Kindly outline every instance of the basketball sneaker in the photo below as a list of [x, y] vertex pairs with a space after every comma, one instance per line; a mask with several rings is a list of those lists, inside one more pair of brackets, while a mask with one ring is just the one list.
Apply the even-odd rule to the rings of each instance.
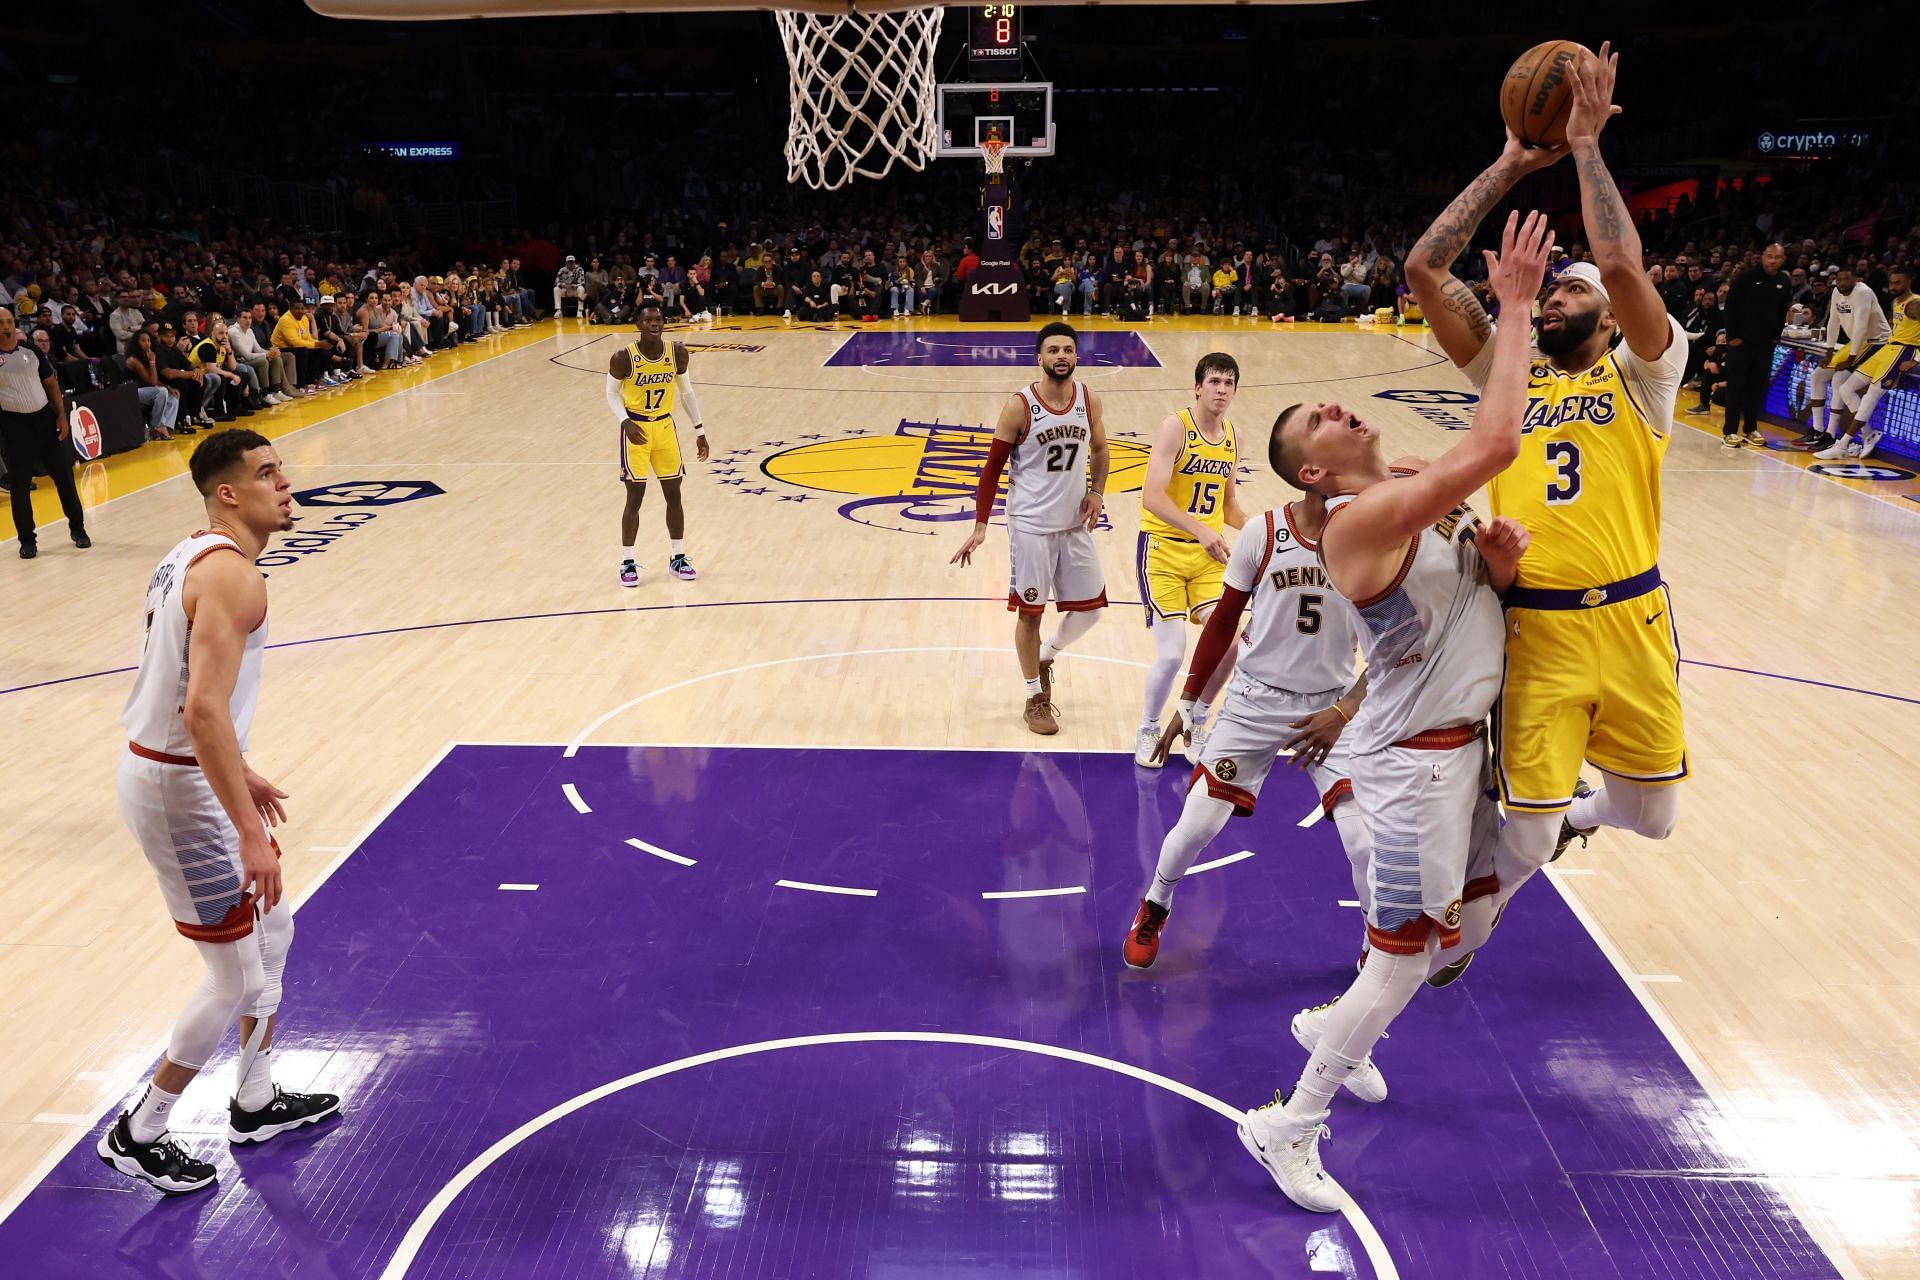
[[694, 580], [697, 576], [696, 572], [687, 557], [683, 553], [671, 556], [670, 569], [674, 576], [683, 580]]
[[1041, 691], [1050, 701], [1054, 685], [1053, 678], [1054, 659], [1040, 661], [1038, 674], [1041, 685]]
[[1324, 1171], [1319, 1154], [1319, 1140], [1331, 1136], [1324, 1124], [1327, 1112], [1296, 1121], [1284, 1111], [1287, 1096], [1276, 1093], [1273, 1101], [1245, 1113], [1236, 1130], [1244, 1146], [1267, 1171], [1285, 1195], [1299, 1207], [1318, 1213], [1338, 1213], [1347, 1198], [1342, 1188]]
[[1870, 458], [1875, 451], [1884, 433], [1880, 431], [1862, 429], [1860, 435], [1856, 437], [1856, 445], [1850, 452], [1849, 456], [1864, 460]]
[[1123, 945], [1123, 957], [1126, 964], [1133, 969], [1146, 969], [1151, 967], [1157, 955], [1160, 933], [1170, 913], [1170, 909], [1143, 898], [1133, 924]]
[[1808, 438], [1804, 438], [1803, 443], [1805, 448], [1816, 453], [1826, 450], [1836, 443], [1836, 437], [1825, 431], [1821, 431]]
[[316, 1123], [337, 1113], [342, 1102], [337, 1095], [321, 1093], [308, 1094], [288, 1092], [276, 1086], [274, 1099], [259, 1110], [244, 1111], [236, 1099], [230, 1103], [229, 1141], [238, 1144], [260, 1143], [297, 1128]]
[[1477, 952], [1469, 952], [1466, 956], [1441, 968], [1425, 981], [1430, 988], [1443, 988], [1450, 985], [1461, 977], [1472, 963]]
[[1136, 765], [1147, 768], [1161, 769], [1165, 762], [1165, 755], [1161, 748], [1161, 729], [1157, 722], [1150, 722], [1141, 726], [1136, 737], [1136, 750], [1134, 756]]
[[[1290, 1026], [1296, 1042], [1311, 1053], [1316, 1050], [1325, 1030], [1325, 1024], [1338, 998], [1332, 1001], [1304, 1010], [1294, 1016]], [[1384, 1078], [1369, 1055], [1344, 1081], [1344, 1087], [1362, 1102], [1375, 1103], [1384, 1101], [1388, 1091]]]
[[[1575, 838], [1579, 839], [1583, 848], [1587, 845], [1588, 839], [1595, 828], [1580, 829], [1574, 826], [1568, 818], [1563, 817], [1562, 823], [1555, 850], [1549, 862], [1558, 861]], [[1593, 790], [1583, 777], [1576, 781], [1573, 791], [1575, 799], [1591, 795]]]
[[1850, 437], [1839, 437], [1831, 445], [1814, 453], [1815, 458], [1823, 460], [1839, 460], [1848, 457], [1852, 450], [1856, 447]]
[[1183, 737], [1184, 745], [1183, 753], [1188, 763], [1197, 766], [1201, 763], [1201, 757], [1210, 731], [1208, 723], [1196, 715], [1195, 719], [1188, 727]]
[[631, 588], [638, 586], [640, 579], [639, 567], [633, 559], [622, 560], [618, 570], [618, 577], [622, 586]]
[[189, 1154], [171, 1134], [164, 1133], [152, 1143], [137, 1143], [131, 1136], [129, 1113], [124, 1112], [97, 1142], [96, 1151], [102, 1162], [122, 1173], [171, 1194], [195, 1191], [215, 1181], [217, 1174], [214, 1166]]
[[1024, 704], [1023, 717], [1030, 731], [1043, 736], [1056, 734], [1058, 730], [1057, 712], [1044, 692], [1030, 696]]

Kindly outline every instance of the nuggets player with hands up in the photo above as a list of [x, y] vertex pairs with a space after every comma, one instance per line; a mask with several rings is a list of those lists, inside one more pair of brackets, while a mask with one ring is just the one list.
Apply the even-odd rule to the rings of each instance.
[[[1601, 825], [1624, 827], [1658, 840], [1671, 834], [1676, 812], [1675, 784], [1689, 775], [1677, 681], [1678, 648], [1668, 596], [1659, 571], [1660, 473], [1689, 344], [1645, 274], [1640, 237], [1599, 149], [1599, 137], [1620, 110], [1613, 102], [1619, 58], [1604, 43], [1597, 56], [1574, 66], [1566, 149], [1528, 151], [1510, 135], [1501, 156], [1453, 201], [1415, 246], [1406, 263], [1408, 280], [1446, 354], [1484, 389], [1493, 360], [1495, 324], [1450, 268], [1485, 215], [1525, 173], [1571, 155], [1576, 167], [1584, 227], [1594, 260], [1566, 266], [1544, 294], [1519, 457], [1489, 483], [1493, 512], [1518, 519], [1532, 535], [1506, 598], [1506, 676], [1494, 720], [1498, 786], [1508, 814], [1498, 865], [1499, 895], [1469, 907], [1455, 973], [1519, 886], [1572, 840]], [[1607, 773], [1607, 786], [1591, 792], [1578, 776], [1583, 758]], [[1525, 307], [1502, 313], [1526, 324]]]

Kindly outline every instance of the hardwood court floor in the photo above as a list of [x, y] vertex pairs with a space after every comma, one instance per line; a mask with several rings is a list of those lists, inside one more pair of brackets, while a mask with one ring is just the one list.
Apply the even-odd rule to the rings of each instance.
[[[686, 483], [694, 584], [668, 580], [657, 494], [642, 513], [643, 587], [623, 592], [612, 574], [620, 487], [598, 378], [614, 335], [565, 323], [496, 344], [339, 397], [355, 411], [327, 420], [316, 404], [266, 419], [303, 501], [300, 531], [269, 557], [272, 641], [252, 763], [292, 793], [285, 866], [295, 893], [316, 884], [452, 741], [1028, 749], [1003, 608], [1004, 536], [996, 532], [971, 570], [946, 565], [965, 523], [943, 518], [977, 448], [961, 427], [984, 425], [1027, 370], [994, 365], [1021, 345], [936, 322], [910, 328], [927, 341], [871, 345], [871, 363], [828, 366], [851, 330], [749, 323], [686, 333], [716, 458]], [[1709, 430], [1677, 432], [1666, 466], [1664, 565], [1680, 620], [1692, 764], [1678, 836], [1663, 846], [1605, 833], [1562, 863], [1553, 880], [1718, 1101], [1708, 1140], [1764, 1170], [1847, 1274], [1920, 1277], [1920, 929], [1920, 877], [1908, 853], [1920, 810], [1909, 762], [1920, 743], [1920, 514], [1899, 485], [1835, 481], [1773, 454], [1724, 453]], [[13, 745], [1, 778], [0, 1004], [10, 1031], [0, 1081], [0, 1186], [10, 1207], [151, 1063], [199, 965], [166, 924], [146, 870], [120, 824], [111, 784], [142, 592], [155, 559], [198, 520], [182, 446], [107, 461], [93, 477], [92, 552], [74, 552], [54, 527], [33, 563], [0, 556], [0, 692]], [[1214, 347], [1234, 352], [1246, 374], [1233, 416], [1252, 440], [1294, 400], [1341, 398], [1388, 427], [1392, 452], [1437, 452], [1464, 382], [1421, 334], [1215, 320], [1088, 326], [1130, 351], [1129, 327], [1159, 365], [1088, 364], [1120, 450], [1115, 483], [1138, 485], [1140, 447], [1161, 415], [1188, 402], [1192, 361]], [[1115, 608], [1063, 668], [1061, 752], [1124, 749], [1138, 717], [1138, 663], [1150, 656], [1130, 572], [1138, 498], [1117, 494], [1102, 549]], [[1256, 455], [1244, 477], [1253, 511], [1287, 496]]]

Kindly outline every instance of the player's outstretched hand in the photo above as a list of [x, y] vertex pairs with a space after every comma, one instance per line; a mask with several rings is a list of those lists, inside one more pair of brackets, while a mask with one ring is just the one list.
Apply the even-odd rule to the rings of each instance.
[[696, 443], [697, 461], [704, 463], [710, 460], [710, 450], [708, 440], [703, 432], [696, 435]]
[[1502, 234], [1501, 252], [1485, 251], [1489, 279], [1504, 314], [1523, 315], [1529, 312], [1543, 282], [1547, 261], [1553, 246], [1552, 228], [1546, 216], [1537, 210], [1529, 213], [1522, 223], [1517, 210], [1510, 214]]
[[1337, 711], [1330, 707], [1310, 716], [1289, 722], [1291, 727], [1300, 731], [1287, 740], [1281, 750], [1291, 755], [1294, 767], [1303, 770], [1323, 763], [1347, 724], [1347, 720]]
[[973, 531], [956, 554], [950, 559], [950, 564], [969, 565], [972, 554], [985, 542], [985, 526], [976, 523]]
[[1552, 146], [1530, 146], [1522, 141], [1511, 129], [1506, 129], [1506, 143], [1502, 151], [1502, 160], [1522, 174], [1549, 167], [1570, 153], [1570, 147], [1564, 143]]
[[1497, 587], [1500, 583], [1511, 583], [1519, 562], [1530, 543], [1530, 532], [1519, 522], [1509, 517], [1494, 517], [1476, 534], [1475, 543], [1482, 559], [1486, 563]]
[[1583, 63], [1577, 60], [1572, 70], [1572, 101], [1567, 126], [1568, 144], [1593, 142], [1610, 119], [1623, 110], [1612, 102], [1617, 75], [1618, 54], [1610, 52], [1610, 42], [1603, 42], [1595, 60]]

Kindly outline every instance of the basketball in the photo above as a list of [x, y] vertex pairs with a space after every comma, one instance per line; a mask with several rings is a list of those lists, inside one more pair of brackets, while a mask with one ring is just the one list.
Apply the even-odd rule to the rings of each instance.
[[1512, 65], [1503, 80], [1500, 97], [1501, 113], [1508, 129], [1529, 146], [1556, 146], [1564, 143], [1572, 96], [1572, 70], [1576, 59], [1587, 62], [1595, 56], [1578, 42], [1556, 39], [1536, 45], [1524, 52]]

